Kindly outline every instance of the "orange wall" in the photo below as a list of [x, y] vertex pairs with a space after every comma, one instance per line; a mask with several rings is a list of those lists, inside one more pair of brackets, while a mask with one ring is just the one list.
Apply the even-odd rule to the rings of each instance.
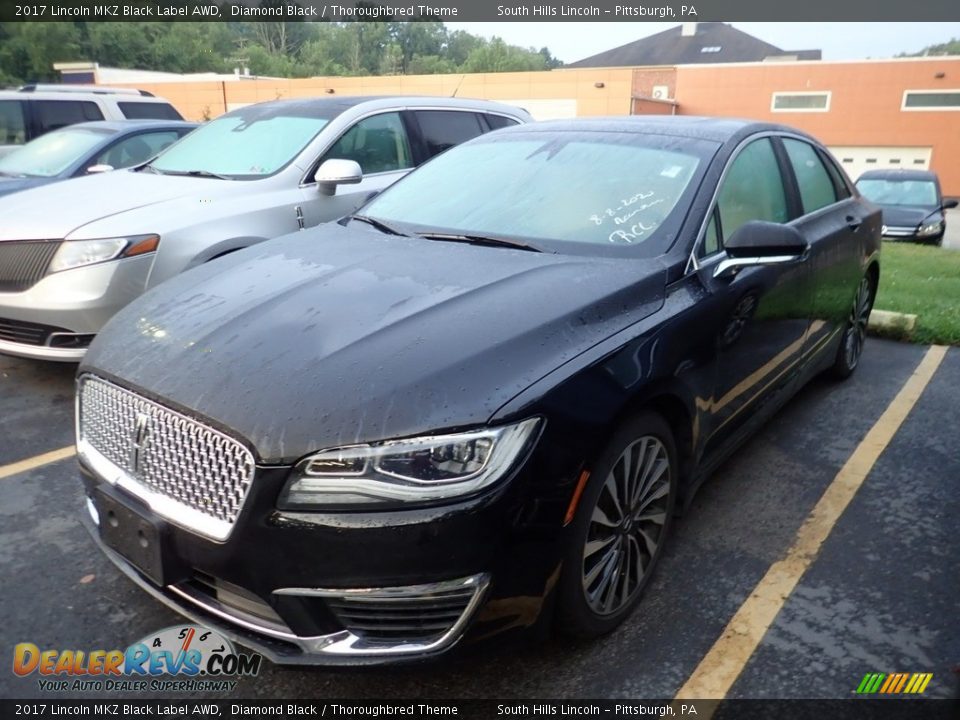
[[[832, 146], [932, 146], [931, 167], [939, 174], [946, 194], [960, 195], [960, 111], [902, 112], [900, 108], [904, 89], [960, 89], [960, 57], [886, 61], [770, 63], [639, 68], [572, 69], [536, 72], [365, 77], [321, 77], [304, 79], [136, 84], [171, 101], [189, 120], [218, 116], [232, 103], [251, 103], [290, 97], [339, 95], [414, 94], [471, 97], [509, 101], [562, 99], [577, 100], [577, 116], [631, 114], [632, 97], [647, 95], [653, 84], [666, 84], [675, 90], [676, 114], [733, 116], [773, 121], [802, 128]], [[829, 90], [832, 94], [829, 113], [770, 112], [772, 92]], [[641, 103], [642, 113], [660, 110]]]
[[[845, 63], [772, 63], [744, 65], [678, 67], [676, 100], [679, 104], [679, 114], [746, 117], [791, 125], [807, 131], [829, 145], [860, 146], [933, 146], [931, 168], [938, 173], [946, 194], [960, 195], [960, 110], [901, 112], [903, 90], [960, 89], [960, 57], [916, 60]], [[772, 93], [784, 91], [828, 91], [832, 93], [829, 113], [770, 112]], [[934, 78], [937, 73], [944, 73], [944, 78]]]
[[329, 96], [331, 88], [335, 95], [367, 95], [386, 94], [451, 96], [456, 91], [457, 97], [470, 97], [505, 101], [531, 99], [576, 99], [578, 116], [615, 115], [629, 115], [633, 72], [631, 68], [606, 68], [602, 69], [565, 70], [536, 72], [360, 77], [321, 77], [301, 79], [251, 80], [216, 82], [137, 83], [125, 85], [149, 91], [170, 101], [187, 119], [198, 120], [219, 115], [231, 104], [260, 102], [289, 97]]

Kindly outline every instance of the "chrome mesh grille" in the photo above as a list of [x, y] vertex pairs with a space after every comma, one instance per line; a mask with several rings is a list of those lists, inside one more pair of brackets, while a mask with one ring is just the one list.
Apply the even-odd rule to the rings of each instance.
[[0, 292], [22, 292], [30, 288], [45, 276], [49, 265], [61, 242], [57, 241], [2, 241], [0, 245]]
[[81, 456], [89, 456], [95, 471], [104, 459], [121, 474], [120, 479], [105, 477], [144, 499], [158, 514], [217, 539], [225, 539], [239, 514], [254, 474], [255, 462], [251, 452], [237, 441], [188, 417], [95, 376], [86, 375], [81, 378], [78, 391], [79, 439]]

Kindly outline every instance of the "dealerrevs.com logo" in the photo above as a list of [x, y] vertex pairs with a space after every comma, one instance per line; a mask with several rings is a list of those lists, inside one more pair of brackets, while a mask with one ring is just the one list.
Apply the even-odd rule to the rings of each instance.
[[75, 650], [41, 649], [33, 643], [19, 643], [14, 647], [13, 671], [17, 676], [26, 677], [37, 674], [39, 690], [52, 692], [75, 691], [155, 691], [166, 692], [229, 691], [237, 685], [236, 676], [254, 676], [258, 674], [262, 656], [236, 652], [232, 642], [215, 631], [192, 625], [170, 627], [147, 636], [123, 650]]

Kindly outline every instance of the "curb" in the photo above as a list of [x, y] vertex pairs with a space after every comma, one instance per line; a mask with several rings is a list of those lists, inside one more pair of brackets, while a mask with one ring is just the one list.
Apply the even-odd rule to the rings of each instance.
[[915, 328], [918, 315], [873, 309], [871, 313], [868, 324], [868, 329], [878, 334], [886, 335], [909, 336]]

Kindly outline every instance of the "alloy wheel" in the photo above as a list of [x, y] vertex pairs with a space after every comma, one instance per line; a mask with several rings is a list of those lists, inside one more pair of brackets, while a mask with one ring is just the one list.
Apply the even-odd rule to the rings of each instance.
[[611, 615], [628, 605], [640, 590], [664, 535], [672, 480], [670, 462], [666, 447], [656, 436], [646, 435], [634, 441], [624, 449], [608, 474], [592, 512], [582, 556], [582, 587], [587, 604], [597, 615]]
[[845, 360], [847, 365], [851, 370], [857, 366], [863, 349], [869, 316], [872, 308], [871, 285], [868, 277], [863, 277], [860, 283], [849, 320], [844, 345]]

